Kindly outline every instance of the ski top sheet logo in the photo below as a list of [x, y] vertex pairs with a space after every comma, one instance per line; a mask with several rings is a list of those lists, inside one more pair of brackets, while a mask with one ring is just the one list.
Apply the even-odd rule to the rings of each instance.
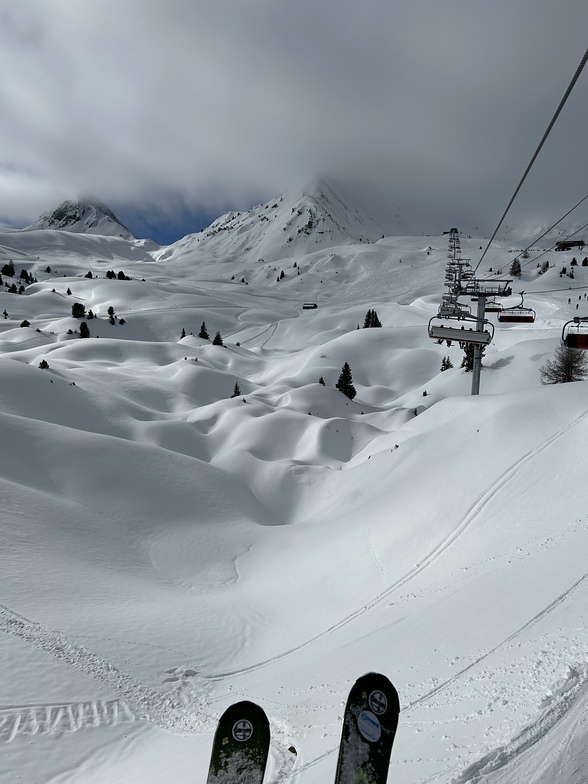
[[371, 711], [362, 711], [357, 718], [357, 722], [358, 728], [361, 734], [368, 742], [373, 743], [377, 742], [381, 736], [381, 725], [379, 720]]
[[381, 715], [385, 713], [388, 707], [388, 700], [386, 696], [383, 692], [379, 690], [374, 690], [369, 696], [369, 705], [374, 714]]
[[245, 742], [250, 739], [253, 733], [253, 727], [250, 721], [244, 719], [236, 722], [233, 727], [232, 732], [234, 739], [240, 742]]

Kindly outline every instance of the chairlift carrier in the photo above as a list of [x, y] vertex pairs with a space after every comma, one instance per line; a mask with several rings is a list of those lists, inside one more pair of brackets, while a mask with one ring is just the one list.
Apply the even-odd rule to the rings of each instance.
[[485, 308], [486, 312], [491, 313], [500, 313], [502, 310], [502, 306], [495, 300], [490, 300], [486, 302]]
[[567, 347], [586, 350], [588, 347], [588, 317], [574, 317], [573, 320], [566, 322], [562, 330], [562, 340]]
[[[485, 319], [484, 324], [490, 327], [490, 331], [486, 330], [480, 330], [473, 327], [466, 327], [463, 322], [472, 323], [477, 326], [477, 318], [470, 316], [444, 316], [440, 313], [429, 320], [428, 333], [430, 338], [482, 345], [487, 345], [492, 341], [494, 333], [494, 326]], [[463, 324], [460, 326], [452, 326], [445, 323], [433, 323], [444, 318], [448, 321], [457, 321]]]
[[530, 308], [525, 308], [523, 304], [524, 300], [524, 292], [520, 292], [521, 302], [519, 305], [509, 308], [502, 308], [498, 315], [498, 321], [504, 323], [532, 323], [535, 321], [536, 315], [535, 311]]

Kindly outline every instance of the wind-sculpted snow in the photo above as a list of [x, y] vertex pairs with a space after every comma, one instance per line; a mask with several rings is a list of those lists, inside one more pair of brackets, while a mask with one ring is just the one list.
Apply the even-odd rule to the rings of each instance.
[[[572, 281], [554, 267], [540, 276], [533, 255], [519, 284], [537, 315], [536, 324], [497, 326], [485, 357], [479, 398], [469, 397], [471, 377], [461, 369], [462, 350], [429, 340], [426, 327], [440, 300], [447, 253], [444, 237], [369, 236], [367, 217], [345, 227], [342, 193], [323, 193], [333, 235], [320, 235], [284, 198], [245, 215], [231, 214], [206, 231], [161, 250], [136, 240], [50, 230], [2, 233], [0, 257], [38, 278], [20, 294], [0, 292], [0, 422], [1, 621], [0, 776], [94, 784], [107, 780], [186, 783], [205, 777], [216, 720], [228, 705], [245, 698], [262, 705], [271, 722], [273, 739], [267, 781], [318, 784], [333, 779], [344, 703], [351, 683], [368, 670], [385, 672], [399, 690], [402, 709], [389, 777], [400, 784], [467, 782], [580, 784], [585, 755], [587, 580], [586, 445], [588, 422], [585, 383], [541, 387], [538, 368], [554, 353], [564, 321], [587, 312], [588, 269], [578, 264]], [[515, 249], [500, 241], [488, 252], [488, 268], [508, 270]], [[349, 362], [357, 394], [353, 401], [334, 388], [344, 362]], [[83, 304], [91, 337], [81, 340], [73, 303]], [[367, 309], [376, 309], [383, 328], [362, 329]], [[475, 256], [484, 239], [463, 237], [464, 256]], [[291, 244], [279, 221], [302, 221]], [[572, 254], [557, 254], [557, 264], [570, 264]], [[132, 280], [105, 277], [112, 269]], [[441, 373], [444, 356], [455, 366]], [[210, 339], [198, 337], [204, 322]], [[211, 344], [218, 331], [224, 345]]]

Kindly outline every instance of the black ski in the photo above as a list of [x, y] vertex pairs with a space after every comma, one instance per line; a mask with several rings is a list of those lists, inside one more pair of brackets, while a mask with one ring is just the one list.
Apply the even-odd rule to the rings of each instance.
[[268, 756], [270, 741], [269, 722], [263, 709], [250, 701], [243, 701], [229, 707], [221, 716], [214, 738], [207, 784], [262, 784]]
[[399, 699], [396, 690], [390, 681], [383, 674], [369, 673], [357, 680], [350, 692], [344, 715], [335, 784], [386, 784], [392, 747], [399, 719]]

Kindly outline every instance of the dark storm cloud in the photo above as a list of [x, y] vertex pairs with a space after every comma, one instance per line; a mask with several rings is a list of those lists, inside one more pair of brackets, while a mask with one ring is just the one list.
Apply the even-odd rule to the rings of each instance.
[[[279, 0], [104, 0], [100, 3], [62, 0], [0, 0], [0, 219], [23, 225], [62, 199], [91, 191], [115, 209], [142, 211], [153, 220], [194, 211], [216, 212], [230, 207], [244, 208], [322, 172], [378, 179], [409, 205], [425, 204], [475, 218], [490, 230], [509, 198], [559, 102], [586, 48], [585, 32], [588, 15], [584, 0], [517, 0], [367, 0], [361, 3], [338, 0], [283, 2]], [[588, 120], [588, 69], [582, 77], [518, 201], [521, 213], [535, 218], [542, 211], [554, 218], [583, 195], [584, 129]]]

